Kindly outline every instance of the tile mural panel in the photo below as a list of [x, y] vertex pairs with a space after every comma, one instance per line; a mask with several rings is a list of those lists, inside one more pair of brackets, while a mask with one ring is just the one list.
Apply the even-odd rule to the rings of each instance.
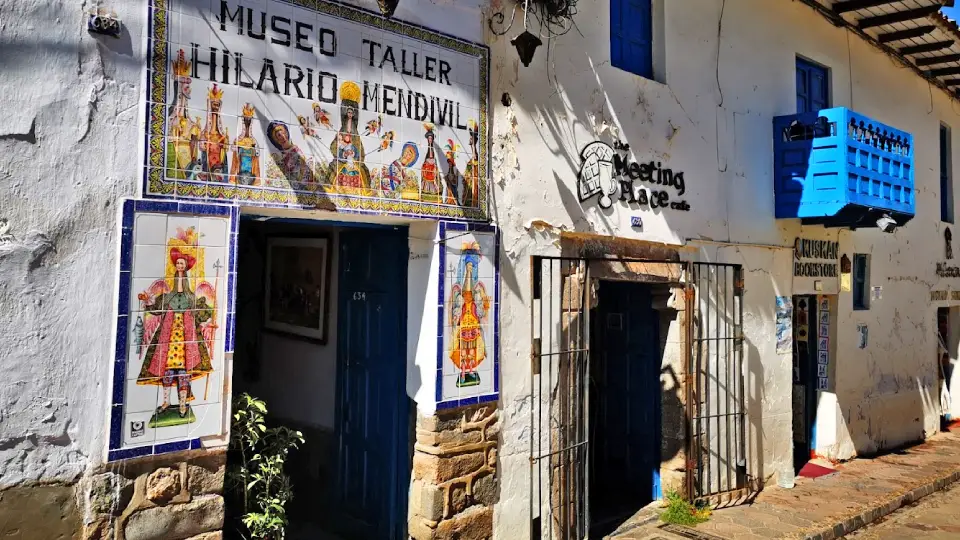
[[453, 407], [496, 399], [499, 388], [499, 338], [497, 324], [499, 313], [498, 237], [496, 229], [492, 226], [457, 223], [441, 223], [441, 267], [440, 306], [441, 334], [439, 343], [437, 403], [439, 408]]
[[249, 205], [291, 206], [346, 211], [421, 215], [470, 220], [487, 219], [487, 168], [488, 48], [355, 8], [314, 0], [266, 0], [254, 3], [229, 0], [153, 0], [150, 6], [147, 155], [144, 192], [146, 196], [240, 201]]
[[224, 433], [224, 366], [228, 338], [233, 331], [228, 321], [232, 298], [228, 288], [233, 267], [236, 209], [227, 206], [126, 200], [123, 206], [118, 316], [111, 423], [110, 460], [191, 447], [191, 441]]

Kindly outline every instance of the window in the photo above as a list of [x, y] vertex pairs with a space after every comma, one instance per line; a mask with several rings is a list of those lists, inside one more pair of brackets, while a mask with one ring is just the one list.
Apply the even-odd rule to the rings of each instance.
[[797, 113], [817, 112], [830, 106], [829, 72], [827, 68], [798, 57], [796, 61]]
[[869, 309], [869, 255], [863, 254], [854, 254], [852, 283], [853, 301], [853, 310], [864, 310]]
[[954, 223], [954, 213], [952, 177], [951, 150], [951, 132], [949, 127], [941, 124], [940, 127], [940, 188], [941, 210], [941, 222]]
[[652, 17], [652, 11], [651, 0], [611, 0], [611, 62], [613, 66], [649, 79], [653, 79]]

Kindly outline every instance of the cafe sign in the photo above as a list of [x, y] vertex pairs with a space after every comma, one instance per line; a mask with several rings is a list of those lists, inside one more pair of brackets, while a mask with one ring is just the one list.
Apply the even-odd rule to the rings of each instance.
[[675, 170], [656, 160], [638, 161], [630, 159], [630, 145], [617, 140], [612, 146], [602, 141], [593, 141], [585, 146], [580, 153], [581, 163], [578, 175], [578, 195], [581, 203], [597, 197], [599, 207], [606, 209], [611, 208], [615, 200], [620, 203], [641, 208], [689, 211], [691, 206], [682, 197], [686, 192], [686, 183], [683, 171]]
[[266, 205], [486, 220], [488, 203], [487, 180], [488, 48], [337, 3], [314, 0], [263, 0], [254, 3], [235, 0], [151, 0], [150, 6], [147, 154], [144, 191], [147, 196], [225, 200]]

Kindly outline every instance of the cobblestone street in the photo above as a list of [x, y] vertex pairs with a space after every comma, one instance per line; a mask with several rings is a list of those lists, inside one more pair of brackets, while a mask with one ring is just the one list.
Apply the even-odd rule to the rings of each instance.
[[[706, 540], [765, 540], [777, 538], [829, 540], [860, 529], [866, 523], [881, 523], [874, 529], [863, 530], [858, 538], [883, 539], [906, 538], [960, 538], [960, 524], [951, 523], [950, 512], [960, 500], [960, 486], [942, 493], [938, 490], [960, 478], [960, 433], [940, 433], [923, 443], [900, 451], [870, 459], [856, 459], [838, 467], [838, 473], [815, 479], [799, 479], [795, 488], [786, 490], [771, 485], [761, 492], [753, 503], [715, 511], [709, 521], [695, 527], [664, 526], [652, 515], [657, 510], [650, 506], [625, 524], [611, 536], [618, 540], [652, 540], [683, 538]], [[885, 515], [889, 530], [878, 520]], [[923, 510], [929, 506], [933, 510], [928, 517]], [[918, 506], [909, 506], [918, 500]]]
[[929, 496], [908, 507], [903, 508], [872, 525], [845, 537], [858, 540], [886, 540], [920, 538], [935, 540], [960, 539], [960, 523], [957, 518], [957, 509], [960, 504], [960, 486], [955, 485], [947, 490]]

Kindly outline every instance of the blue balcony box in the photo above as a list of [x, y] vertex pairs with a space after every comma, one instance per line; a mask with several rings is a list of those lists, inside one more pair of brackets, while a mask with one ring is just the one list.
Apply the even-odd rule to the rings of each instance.
[[874, 227], [881, 216], [888, 216], [902, 226], [915, 215], [913, 139], [911, 135], [844, 108], [838, 107], [817, 112], [774, 117], [774, 134], [775, 214], [777, 219], [800, 218], [804, 224], [821, 224], [827, 227]]

